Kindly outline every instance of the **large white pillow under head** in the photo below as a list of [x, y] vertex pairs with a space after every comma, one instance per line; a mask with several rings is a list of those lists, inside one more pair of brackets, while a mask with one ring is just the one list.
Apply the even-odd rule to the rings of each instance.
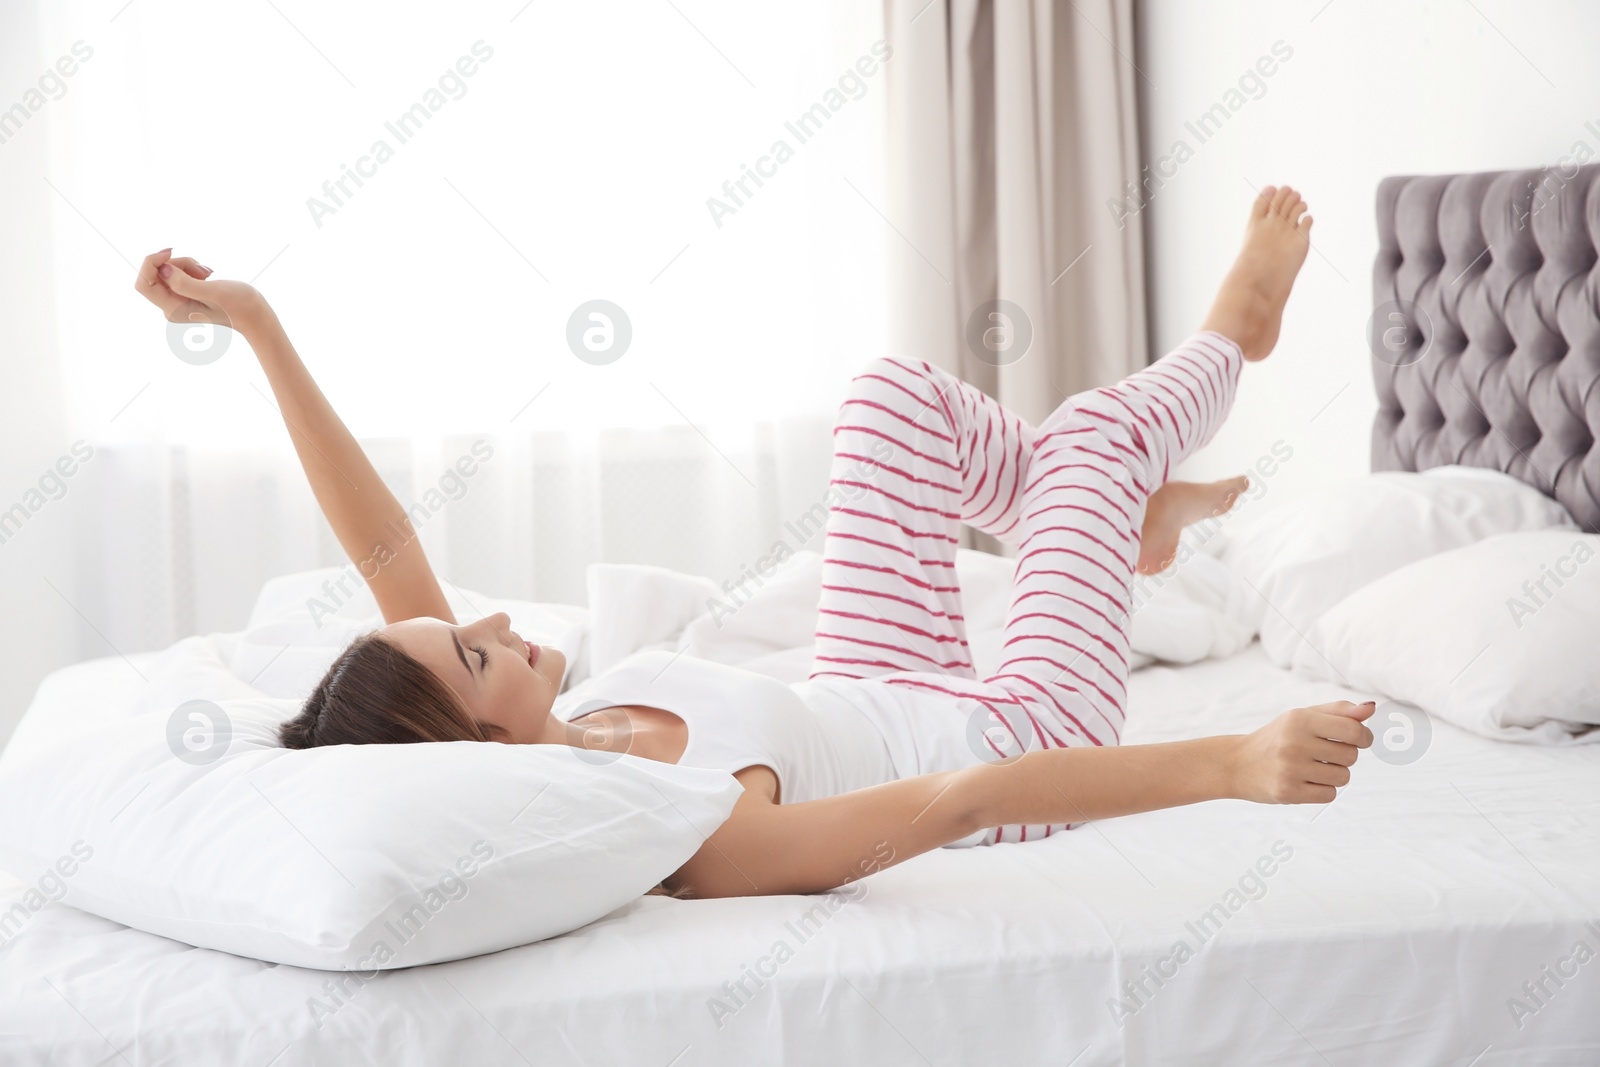
[[74, 668], [48, 678], [0, 759], [0, 866], [30, 880], [46, 871], [65, 872], [65, 903], [139, 929], [194, 945], [283, 964], [366, 972], [460, 958], [512, 947], [570, 931], [636, 899], [688, 859], [729, 814], [742, 789], [730, 774], [558, 746], [459, 743], [334, 746], [294, 752], [277, 746], [276, 727], [297, 711], [297, 701], [266, 698], [230, 673], [211, 639], [191, 637], [143, 666], [143, 682], [129, 663], [127, 699], [110, 702]]

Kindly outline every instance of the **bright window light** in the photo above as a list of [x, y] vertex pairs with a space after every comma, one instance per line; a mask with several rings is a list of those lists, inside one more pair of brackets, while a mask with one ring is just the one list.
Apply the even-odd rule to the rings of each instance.
[[[231, 277], [254, 281], [274, 305], [319, 382], [358, 435], [415, 437], [542, 428], [732, 424], [828, 412], [851, 372], [885, 346], [882, 132], [886, 77], [880, 5], [841, 0], [826, 4], [740, 4], [721, 0], [389, 5], [375, 22], [370, 9], [293, 0], [239, 5], [134, 2], [110, 20], [104, 3], [51, 5], [40, 31], [46, 56], [93, 49], [48, 108], [61, 334], [69, 411], [89, 439], [214, 443], [283, 439], [263, 378], [240, 339], [216, 362], [198, 366], [175, 357], [158, 314], [131, 291], [134, 264], [167, 244]], [[566, 342], [574, 310], [599, 299], [623, 309], [632, 336], [622, 357], [604, 364], [577, 358]], [[618, 322], [579, 318], [597, 344]]]

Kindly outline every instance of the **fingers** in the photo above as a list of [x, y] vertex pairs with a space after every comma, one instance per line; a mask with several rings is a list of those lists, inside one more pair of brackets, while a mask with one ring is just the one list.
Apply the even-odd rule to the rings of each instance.
[[1375, 701], [1368, 701], [1358, 704], [1348, 701], [1335, 701], [1308, 708], [1312, 711], [1346, 716], [1357, 721], [1366, 721], [1375, 711]]
[[1343, 765], [1318, 762], [1314, 762], [1306, 773], [1306, 781], [1311, 784], [1335, 787], [1342, 787], [1348, 784], [1351, 778], [1351, 772], [1349, 767]]
[[142, 261], [136, 277], [135, 290], [170, 316], [184, 306], [186, 295], [180, 286], [173, 286], [171, 280], [174, 275], [187, 279], [205, 280], [213, 271], [189, 257], [171, 257], [172, 248], [166, 248], [148, 256]]
[[203, 280], [207, 278], [213, 273], [211, 269], [199, 263], [191, 257], [174, 257], [169, 260], [170, 264], [179, 268], [192, 277]]
[[136, 277], [135, 286], [136, 291], [143, 293], [152, 288], [159, 288], [158, 268], [169, 260], [171, 247], [148, 255], [141, 263]]
[[1315, 760], [1347, 767], [1354, 765], [1359, 755], [1360, 750], [1359, 746], [1319, 738], [1312, 741], [1309, 752]]
[[[186, 269], [174, 269], [174, 263], [165, 263], [156, 269], [159, 276], [166, 286], [179, 296], [194, 300], [203, 300], [207, 285], [205, 278], [210, 273], [208, 269], [199, 268], [205, 270], [205, 274], [197, 277]], [[198, 268], [198, 264], [193, 265]]]
[[1328, 784], [1306, 783], [1300, 791], [1300, 797], [1294, 802], [1303, 803], [1325, 804], [1333, 802], [1337, 797], [1337, 789], [1333, 786]]
[[159, 271], [167, 262], [172, 249], [168, 248], [152, 254], [142, 261], [136, 279], [134, 289], [142, 296], [158, 307], [169, 318], [185, 302], [165, 285], [159, 275]]
[[1358, 761], [1361, 749], [1370, 747], [1373, 742], [1372, 731], [1362, 722], [1375, 710], [1372, 702], [1358, 705], [1348, 701], [1337, 701], [1291, 711], [1275, 722], [1279, 729], [1275, 773], [1276, 783], [1268, 792], [1273, 801], [1279, 803], [1328, 803], [1337, 797], [1337, 790], [1349, 784], [1352, 779], [1351, 769]]
[[1333, 714], [1320, 714], [1314, 716], [1307, 725], [1314, 737], [1361, 749], [1369, 748], [1373, 742], [1373, 735], [1370, 729], [1360, 722], [1343, 715]]
[[1357, 721], [1364, 722], [1375, 713], [1376, 705], [1375, 701], [1367, 701], [1360, 704], [1351, 705], [1348, 709], [1340, 711], [1339, 714], [1344, 714]]
[[157, 284], [157, 268], [168, 261], [172, 250], [170, 247], [148, 255], [141, 263], [136, 279], [136, 290], [143, 291]]

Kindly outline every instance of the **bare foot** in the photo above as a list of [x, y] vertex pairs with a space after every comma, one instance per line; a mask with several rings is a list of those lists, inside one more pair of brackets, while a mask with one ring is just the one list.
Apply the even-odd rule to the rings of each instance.
[[1295, 278], [1309, 251], [1309, 234], [1313, 221], [1302, 198], [1291, 187], [1274, 188], [1265, 186], [1251, 207], [1243, 248], [1223, 282], [1201, 329], [1214, 331], [1238, 343], [1246, 360], [1255, 361], [1265, 358], [1275, 346], [1279, 333], [1282, 313]]
[[1232, 508], [1249, 483], [1247, 475], [1210, 483], [1170, 481], [1159, 488], [1148, 500], [1141, 535], [1140, 554], [1137, 565], [1138, 574], [1158, 574], [1169, 566], [1177, 555], [1180, 535], [1184, 527], [1205, 518], [1224, 514]]

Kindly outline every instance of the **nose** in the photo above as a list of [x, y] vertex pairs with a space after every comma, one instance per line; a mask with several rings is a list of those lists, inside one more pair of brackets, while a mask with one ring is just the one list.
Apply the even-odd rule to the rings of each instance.
[[510, 620], [508, 614], [502, 612], [483, 617], [482, 624], [490, 628], [497, 639], [503, 641], [509, 639], [510, 629]]

